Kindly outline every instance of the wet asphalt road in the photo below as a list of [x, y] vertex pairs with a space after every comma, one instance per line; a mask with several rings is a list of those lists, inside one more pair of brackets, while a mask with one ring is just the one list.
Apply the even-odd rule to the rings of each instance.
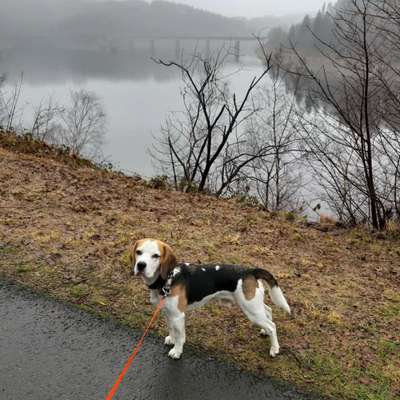
[[[112, 321], [99, 319], [75, 308], [38, 295], [14, 285], [0, 281], [0, 400], [57, 400], [104, 399], [108, 386], [114, 382], [140, 334], [123, 327]], [[145, 341], [143, 348], [125, 378], [115, 399], [138, 400], [150, 399], [159, 400], [209, 400], [238, 399], [303, 400], [312, 398], [300, 394], [294, 389], [244, 373], [232, 366], [218, 362], [204, 355], [197, 354], [188, 347], [179, 361], [170, 360], [167, 356], [167, 350], [160, 337], [148, 336]]]

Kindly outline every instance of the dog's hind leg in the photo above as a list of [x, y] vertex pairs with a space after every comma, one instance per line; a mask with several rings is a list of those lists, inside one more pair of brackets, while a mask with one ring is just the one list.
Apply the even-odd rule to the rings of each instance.
[[[266, 317], [272, 321], [272, 308], [264, 304], [265, 310], [265, 314], [268, 316]], [[268, 332], [263, 328], [261, 328], [260, 335], [265, 336], [269, 336]]]
[[270, 353], [271, 357], [275, 357], [279, 352], [280, 348], [279, 343], [277, 337], [276, 327], [275, 323], [270, 320], [267, 318], [264, 319], [262, 318], [259, 320], [253, 322], [262, 328], [261, 330], [262, 334], [271, 336], [270, 337], [271, 343]]
[[271, 307], [267, 306], [269, 305], [264, 304], [266, 314], [268, 318], [272, 321], [272, 311]]
[[[272, 308], [268, 306], [268, 305], [264, 303], [265, 312], [268, 319], [272, 321], [273, 317], [272, 316]], [[261, 328], [260, 333], [262, 336], [266, 336], [270, 334], [263, 328]], [[262, 289], [263, 288], [264, 288], [263, 282], [260, 280], [258, 280], [258, 287]]]
[[[267, 316], [268, 319], [272, 321], [272, 309], [268, 305], [264, 304], [265, 308], [265, 312]], [[263, 328], [260, 330], [260, 334], [263, 336], [265, 336], [269, 335], [267, 331]]]
[[249, 319], [253, 323], [263, 329], [270, 337], [271, 342], [270, 355], [274, 358], [279, 352], [279, 344], [277, 336], [276, 327], [272, 320], [268, 318], [264, 302], [264, 288], [257, 288], [254, 297], [251, 299], [247, 300], [239, 284], [235, 292], [235, 296], [237, 300], [238, 304], [244, 313]]

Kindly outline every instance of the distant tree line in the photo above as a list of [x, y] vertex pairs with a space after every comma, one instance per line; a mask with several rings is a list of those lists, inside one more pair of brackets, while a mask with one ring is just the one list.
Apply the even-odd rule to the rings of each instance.
[[294, 24], [293, 23], [287, 31], [281, 27], [273, 27], [268, 34], [268, 39], [265, 45], [271, 48], [288, 47], [292, 43], [296, 44], [296, 46], [300, 48], [313, 50], [322, 41], [326, 43], [334, 44], [335, 37], [334, 32], [335, 25], [333, 18], [336, 9], [346, 7], [350, 0], [339, 0], [334, 4], [330, 3], [324, 4], [315, 17], [305, 16], [301, 22]]
[[285, 23], [285, 18], [271, 17], [266, 17], [254, 19], [236, 18], [230, 18], [210, 12], [174, 2], [162, 1], [127, 0], [123, 1], [101, 1], [91, 2], [80, 0], [62, 2], [51, 0], [2, 0], [0, 16], [0, 51], [2, 46], [9, 47], [8, 43], [24, 46], [40, 45], [45, 46], [50, 44], [54, 46], [66, 44], [75, 45], [79, 47], [95, 44], [102, 40], [106, 43], [112, 40], [116, 46], [122, 38], [147, 37], [164, 37], [233, 36], [250, 35], [261, 30], [265, 33], [270, 27]]

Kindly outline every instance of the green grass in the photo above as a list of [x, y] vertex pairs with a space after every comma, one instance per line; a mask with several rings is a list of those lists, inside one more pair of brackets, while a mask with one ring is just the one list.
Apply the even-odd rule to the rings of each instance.
[[89, 295], [90, 291], [90, 289], [88, 285], [84, 284], [79, 284], [74, 286], [69, 289], [69, 292], [72, 297], [76, 299], [81, 299]]

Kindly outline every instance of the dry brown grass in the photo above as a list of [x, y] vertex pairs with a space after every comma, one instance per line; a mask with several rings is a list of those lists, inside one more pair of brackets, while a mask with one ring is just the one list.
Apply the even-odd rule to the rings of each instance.
[[[181, 260], [199, 262], [224, 262], [267, 267], [278, 279], [294, 312], [292, 318], [274, 310], [283, 353], [275, 360], [268, 357], [269, 341], [261, 337], [235, 307], [222, 307], [216, 303], [192, 313], [188, 319], [187, 334], [189, 342], [221, 357], [233, 360], [246, 369], [293, 382], [307, 389], [340, 399], [394, 399], [400, 396], [400, 292], [400, 242], [393, 234], [376, 237], [361, 229], [346, 231], [334, 228], [327, 232], [305, 227], [300, 220], [291, 221], [283, 216], [269, 214], [233, 200], [218, 200], [212, 197], [151, 189], [145, 182], [90, 167], [58, 161], [43, 154], [39, 157], [0, 147], [0, 272], [6, 277], [65, 300], [80, 304], [101, 314], [113, 315], [131, 326], [142, 327], [152, 312], [143, 283], [128, 276], [126, 247], [131, 240], [144, 237], [156, 237], [172, 245]], [[157, 329], [160, 334], [166, 334], [164, 322], [160, 321]]]

